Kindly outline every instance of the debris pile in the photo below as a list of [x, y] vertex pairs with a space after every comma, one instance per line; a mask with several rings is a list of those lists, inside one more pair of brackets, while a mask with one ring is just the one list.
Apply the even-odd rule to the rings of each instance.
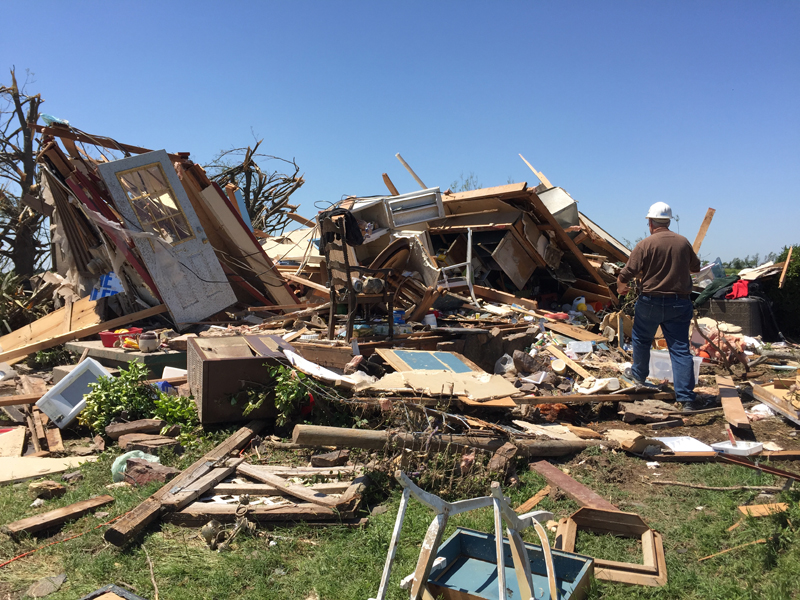
[[[312, 218], [301, 217], [289, 200], [304, 178], [266, 173], [255, 164], [257, 146], [244, 152], [242, 164], [217, 166], [212, 176], [185, 153], [153, 151], [82, 132], [59, 121], [31, 127], [39, 136], [38, 178], [27, 204], [52, 219], [53, 270], [38, 277], [29, 299], [37, 303], [53, 298], [54, 310], [0, 337], [0, 404], [10, 427], [0, 430], [0, 484], [64, 474], [103, 452], [119, 453], [109, 488], [164, 484], [134, 509], [108, 522], [104, 539], [117, 546], [128, 544], [158, 520], [198, 528], [211, 549], [230, 550], [238, 536], [292, 523], [367, 525], [362, 499], [374, 473], [392, 474], [404, 491], [378, 597], [384, 599], [407, 503], [412, 496], [435, 511], [415, 573], [404, 581], [414, 599], [474, 588], [457, 561], [494, 573], [501, 597], [531, 596], [533, 587], [580, 597], [590, 578], [659, 587], [667, 582], [663, 538], [636, 514], [623, 511], [546, 460], [591, 450], [633, 453], [655, 470], [663, 462], [720, 461], [795, 480], [793, 472], [757, 463], [747, 456], [798, 461], [800, 448], [788, 450], [757, 441], [754, 423], [778, 415], [800, 426], [798, 348], [784, 339], [756, 282], [785, 277], [790, 259], [728, 277], [713, 264], [694, 277], [697, 312], [691, 334], [697, 390], [709, 403], [705, 410], [690, 412], [675, 405], [671, 366], [664, 336], [657, 335], [651, 351], [649, 382], [634, 382], [631, 372], [635, 293], [617, 295], [616, 278], [631, 252], [577, 207], [577, 202], [531, 167], [540, 183], [531, 189], [525, 182], [458, 192], [425, 186], [403, 160], [422, 190], [401, 194], [384, 173], [389, 195], [345, 198]], [[420, 488], [433, 455], [452, 461], [451, 482], [484, 468], [496, 480], [489, 495], [450, 503]], [[595, 559], [574, 553], [579, 529], [641, 539], [644, 564]], [[106, 494], [2, 526], [13, 537], [48, 530], [115, 502]], [[208, 427], [247, 423], [185, 469], [161, 465], [161, 457], [180, 456]], [[460, 529], [447, 541], [442, 540], [448, 515], [484, 507], [495, 510], [496, 535]], [[521, 461], [550, 484], [513, 512], [499, 485], [516, 486]], [[22, 359], [62, 346], [81, 359], [46, 371], [33, 371]], [[582, 506], [556, 523], [548, 511], [530, 512], [554, 488]], [[40, 504], [66, 493], [62, 483], [36, 481], [30, 492]], [[540, 533], [541, 546], [523, 543], [519, 532], [528, 526]], [[693, 246], [698, 251], [714, 214], [711, 208]], [[558, 533], [552, 552], [541, 522]], [[721, 414], [728, 428], [703, 423]], [[291, 463], [287, 455], [309, 458], [308, 466]], [[109, 150], [126, 156], [111, 161]], [[290, 221], [303, 227], [285, 232]]]

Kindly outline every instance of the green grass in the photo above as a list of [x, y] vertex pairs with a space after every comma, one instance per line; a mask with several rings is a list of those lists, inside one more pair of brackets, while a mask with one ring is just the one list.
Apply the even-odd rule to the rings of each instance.
[[[110, 583], [131, 586], [142, 597], [154, 598], [144, 545], [151, 556], [161, 599], [184, 600], [243, 598], [305, 600], [315, 592], [321, 600], [355, 600], [375, 596], [400, 497], [398, 489], [382, 487], [371, 494], [370, 502], [383, 502], [390, 510], [370, 519], [367, 528], [355, 529], [335, 526], [322, 529], [299, 527], [237, 538], [231, 552], [210, 552], [194, 530], [165, 524], [151, 529], [139, 540], [122, 550], [104, 542], [99, 524], [134, 507], [156, 488], [107, 490], [114, 453], [108, 451], [95, 463], [80, 467], [86, 479], [70, 487], [69, 494], [38, 509], [31, 508], [26, 483], [0, 488], [0, 525], [102, 493], [112, 493], [117, 502], [103, 509], [111, 515], [101, 520], [91, 515], [69, 524], [51, 537], [29, 538], [17, 543], [0, 534], [0, 562], [55, 540], [84, 532], [84, 536], [44, 549], [0, 569], [0, 598], [20, 598], [30, 584], [43, 577], [65, 572], [69, 579], [51, 600], [72, 600]], [[657, 478], [638, 458], [594, 451], [584, 453], [568, 463], [570, 474], [625, 510], [640, 514], [648, 524], [663, 535], [670, 582], [663, 588], [634, 587], [594, 581], [589, 598], [717, 599], [760, 598], [781, 600], [796, 597], [800, 588], [800, 552], [795, 525], [800, 525], [798, 492], [783, 493], [773, 501], [790, 502], [788, 513], [762, 518], [749, 518], [731, 533], [725, 530], [739, 519], [738, 505], [754, 501], [756, 492], [717, 492], [645, 485], [643, 477]], [[661, 478], [713, 485], [773, 485], [782, 481], [744, 468], [723, 464], [696, 464], [663, 466]], [[399, 589], [399, 580], [414, 569], [421, 541], [433, 515], [413, 500], [408, 510], [388, 598], [407, 598], [407, 592]], [[580, 533], [577, 548], [580, 553], [624, 561], [641, 560], [641, 551], [637, 541]], [[491, 509], [453, 516], [444, 535], [448, 536], [459, 526], [491, 532], [493, 525]], [[520, 486], [505, 489], [515, 507], [546, 484], [540, 476], [524, 469], [520, 464]], [[572, 500], [550, 496], [536, 508], [554, 512], [556, 520], [578, 509]], [[760, 538], [769, 538], [771, 542], [740, 549], [699, 564], [701, 557]], [[170, 461], [183, 467], [207, 448]], [[535, 532], [525, 531], [524, 540], [535, 543]], [[781, 466], [792, 471], [791, 462]]]

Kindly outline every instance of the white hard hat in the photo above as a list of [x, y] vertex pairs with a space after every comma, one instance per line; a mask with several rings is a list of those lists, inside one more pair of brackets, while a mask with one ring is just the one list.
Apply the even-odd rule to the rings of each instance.
[[672, 210], [670, 206], [663, 202], [655, 202], [650, 208], [645, 218], [652, 219], [673, 219]]

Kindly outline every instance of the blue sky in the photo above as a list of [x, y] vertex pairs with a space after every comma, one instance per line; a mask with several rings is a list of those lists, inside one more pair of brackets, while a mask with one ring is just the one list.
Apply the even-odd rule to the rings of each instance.
[[8, 67], [36, 74], [28, 89], [45, 97], [43, 111], [67, 119], [82, 130], [150, 148], [190, 152], [198, 163], [208, 162], [218, 150], [252, 144], [254, 131], [266, 153], [297, 160], [308, 181], [296, 196], [306, 217], [315, 214], [314, 202], [329, 203], [347, 195], [386, 194], [380, 174], [386, 171], [402, 193], [418, 188], [394, 156], [399, 151], [427, 185], [445, 187], [472, 172], [483, 186], [503, 185], [510, 180], [537, 183], [518, 153], [579, 201], [580, 209], [619, 238], [635, 239], [645, 233], [644, 215], [652, 201], [666, 201], [680, 217], [679, 230], [693, 241], [708, 206], [718, 209], [700, 254], [707, 259], [763, 254], [800, 241], [800, 35], [800, 3], [796, 2], [309, 2], [3, 2], [4, 33], [0, 41], [0, 83], [9, 84]]

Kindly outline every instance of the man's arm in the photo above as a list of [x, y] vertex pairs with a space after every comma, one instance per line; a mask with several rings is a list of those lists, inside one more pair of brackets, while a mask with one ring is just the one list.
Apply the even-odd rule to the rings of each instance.
[[628, 282], [640, 272], [642, 267], [641, 257], [642, 253], [638, 245], [637, 245], [632, 252], [625, 266], [620, 272], [617, 279], [617, 291], [618, 295], [623, 295], [627, 294], [630, 288]]
[[698, 273], [701, 269], [701, 262], [694, 250], [690, 248], [691, 253], [690, 264], [690, 273]]

